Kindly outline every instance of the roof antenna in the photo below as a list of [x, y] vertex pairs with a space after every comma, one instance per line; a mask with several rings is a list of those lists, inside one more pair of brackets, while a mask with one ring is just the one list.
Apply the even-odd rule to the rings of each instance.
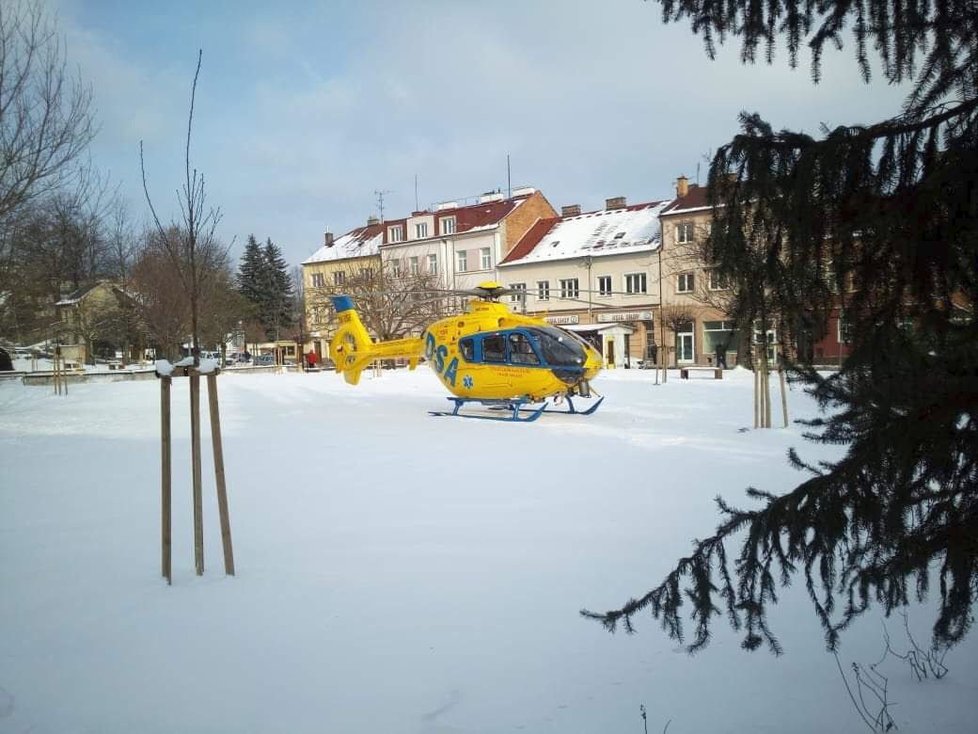
[[418, 194], [418, 176], [419, 175], [415, 174], [414, 179], [415, 203], [415, 207], [414, 211], [420, 211], [419, 201]]
[[511, 155], [507, 154], [507, 177], [508, 193], [507, 198], [510, 199], [512, 198], [511, 173], [510, 170], [510, 156]]
[[385, 221], [384, 216], [384, 195], [392, 192], [387, 190], [381, 191], [375, 189], [374, 193], [377, 199], [378, 203], [380, 221], [383, 222]]

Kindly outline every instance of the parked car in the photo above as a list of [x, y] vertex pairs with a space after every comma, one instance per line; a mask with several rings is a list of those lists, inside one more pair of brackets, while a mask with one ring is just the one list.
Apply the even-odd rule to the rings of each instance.
[[268, 354], [258, 355], [253, 358], [253, 366], [274, 366], [275, 362], [274, 355]]

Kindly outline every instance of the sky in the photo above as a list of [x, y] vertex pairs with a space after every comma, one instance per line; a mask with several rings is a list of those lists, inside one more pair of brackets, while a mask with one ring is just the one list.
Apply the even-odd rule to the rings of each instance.
[[[790, 446], [808, 463], [838, 458], [844, 447], [806, 444], [800, 424], [781, 429], [779, 398], [772, 430], [752, 430], [752, 373], [738, 367], [715, 379], [670, 380], [656, 387], [651, 370], [607, 370], [592, 385], [605, 399], [593, 416], [548, 414], [526, 424], [428, 416], [451, 406], [437, 377], [424, 367], [364, 374], [356, 388], [333, 372], [269, 375], [232, 367], [217, 377], [235, 576], [224, 575], [207, 404], [202, 405], [204, 575], [194, 575], [188, 380], [172, 381], [173, 584], [160, 578], [160, 388], [156, 380], [71, 383], [66, 396], [10, 378], [0, 384], [0, 734], [173, 734], [377, 732], [388, 734], [642, 734], [644, 705], [649, 733], [857, 734], [867, 731], [847, 694], [840, 667], [857, 695], [851, 664], [874, 665], [888, 679], [889, 710], [901, 732], [955, 734], [974, 731], [978, 681], [978, 631], [946, 654], [947, 677], [917, 682], [905, 661], [885, 655], [885, 631], [896, 654], [911, 649], [900, 614], [884, 620], [877, 604], [843, 633], [839, 662], [825, 650], [822, 631], [801, 579], [779, 594], [768, 620], [785, 653], [746, 652], [720, 615], [709, 647], [691, 657], [644, 612], [635, 617], [636, 635], [611, 634], [578, 611], [614, 609], [659, 583], [696, 538], [706, 538], [718, 522], [715, 495], [747, 508], [746, 486], [780, 494], [807, 478], [785, 460]], [[939, 586], [934, 579], [928, 604], [910, 606], [906, 625], [926, 650]], [[786, 395], [791, 419], [813, 418], [818, 406], [797, 388]]]
[[70, 60], [94, 92], [100, 131], [92, 147], [92, 161], [118, 185], [136, 221], [145, 222], [148, 214], [140, 176], [139, 145], [143, 143], [148, 189], [164, 221], [179, 216], [177, 190], [182, 181], [190, 92], [199, 49], [203, 54], [194, 114], [190, 164], [204, 175], [208, 205], [221, 211], [219, 231], [236, 260], [249, 233], [280, 245], [289, 264], [296, 265], [320, 247], [325, 230], [340, 235], [380, 214], [393, 219], [441, 201], [467, 201], [485, 192], [527, 186], [539, 188], [555, 208], [579, 203], [585, 211], [603, 208], [606, 198], [623, 195], [631, 203], [671, 198], [678, 175], [704, 182], [710, 153], [734, 136], [740, 111], [760, 112], [774, 127], [817, 133], [820, 125], [863, 124], [897, 113], [905, 92], [876, 77], [869, 86], [860, 80], [851, 46], [826, 52], [822, 83], [813, 87], [806, 56], [794, 71], [782, 52], [772, 65], [741, 66], [736, 41], [711, 61], [686, 24], [662, 25], [659, 4], [633, 0], [442, 0], [216, 1], [44, 0], [57, 17]]

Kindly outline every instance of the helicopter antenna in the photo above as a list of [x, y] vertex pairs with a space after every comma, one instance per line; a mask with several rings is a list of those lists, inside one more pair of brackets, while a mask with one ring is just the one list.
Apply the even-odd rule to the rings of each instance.
[[381, 190], [375, 190], [374, 193], [378, 203], [380, 221], [383, 222], [385, 221], [384, 214], [384, 198], [385, 194], [393, 193], [388, 190], [379, 191]]

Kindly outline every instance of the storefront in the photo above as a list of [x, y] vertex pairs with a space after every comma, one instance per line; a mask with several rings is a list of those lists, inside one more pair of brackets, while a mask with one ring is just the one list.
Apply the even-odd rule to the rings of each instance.
[[[632, 327], [618, 323], [596, 323], [592, 324], [576, 325], [570, 324], [560, 326], [568, 331], [572, 331], [590, 343], [601, 352], [606, 368], [626, 367], [632, 360], [630, 338], [635, 331]], [[641, 357], [637, 353], [634, 358], [636, 363]]]

